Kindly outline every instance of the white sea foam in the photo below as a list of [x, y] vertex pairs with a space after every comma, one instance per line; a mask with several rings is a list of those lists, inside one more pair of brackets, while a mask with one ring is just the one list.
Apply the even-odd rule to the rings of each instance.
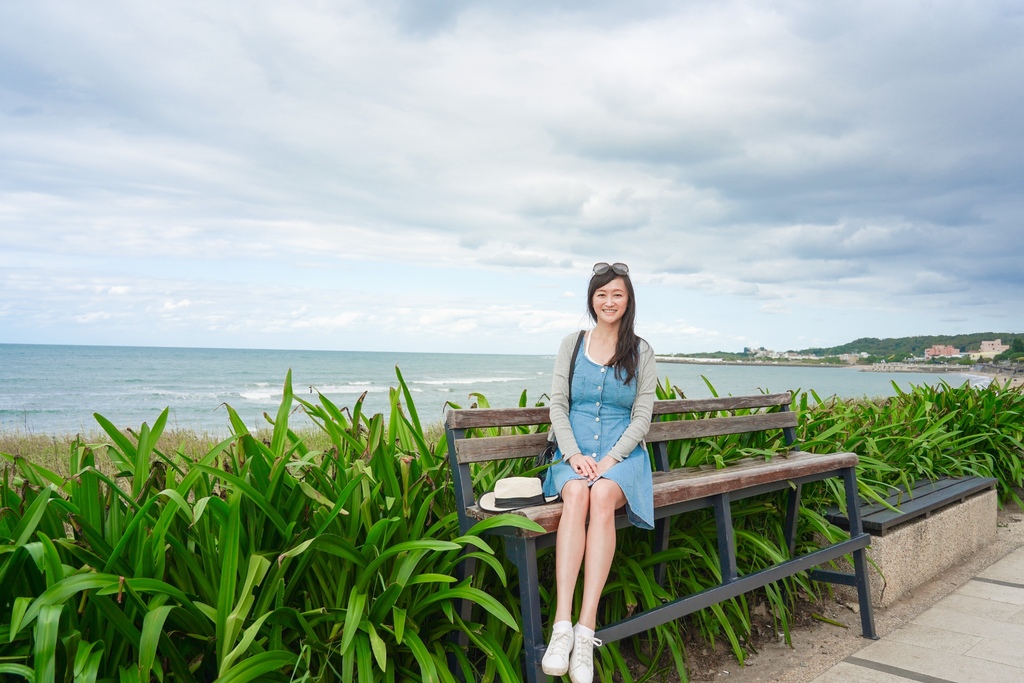
[[239, 392], [240, 397], [247, 400], [258, 401], [265, 401], [282, 396], [279, 391], [273, 390], [269, 390], [259, 389]]
[[373, 382], [353, 382], [341, 385], [313, 385], [314, 390], [326, 394], [353, 394], [358, 395], [365, 392], [370, 393], [379, 393], [388, 391], [390, 387], [378, 386], [373, 386]]
[[416, 380], [410, 383], [434, 386], [450, 386], [479, 384], [496, 383], [521, 382], [528, 381], [528, 378], [520, 377], [483, 377], [481, 378], [451, 379], [433, 380]]
[[214, 399], [223, 396], [224, 394], [216, 391], [202, 392], [161, 389], [160, 389], [149, 389], [142, 392], [154, 396], [167, 397], [178, 400], [199, 401], [207, 399]]

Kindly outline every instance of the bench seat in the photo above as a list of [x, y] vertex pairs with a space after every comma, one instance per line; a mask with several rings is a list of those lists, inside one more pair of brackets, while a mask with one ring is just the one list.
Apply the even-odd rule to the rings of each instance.
[[[746, 490], [856, 466], [858, 455], [851, 453], [839, 453], [820, 455], [799, 451], [792, 451], [784, 454], [777, 454], [770, 460], [759, 458], [749, 458], [737, 461], [721, 469], [706, 467], [679, 468], [664, 472], [654, 471], [653, 476], [654, 506], [656, 519], [676, 514], [671, 508], [679, 504], [694, 501], [729, 492]], [[557, 502], [516, 510], [505, 514], [514, 514], [528, 518], [543, 527], [543, 532], [516, 529], [516, 535], [523, 537], [538, 537], [556, 531], [560, 520], [562, 504]], [[467, 515], [476, 520], [483, 520], [498, 514], [484, 510], [477, 505], [467, 508]], [[624, 512], [620, 511], [620, 526], [625, 526]]]
[[[874, 536], [884, 536], [892, 529], [904, 523], [920, 517], [924, 517], [951, 504], [962, 502], [979, 493], [996, 488], [998, 481], [992, 478], [970, 477], [944, 477], [933, 481], [925, 479], [916, 481], [909, 492], [902, 486], [895, 487], [897, 492], [885, 499], [887, 503], [898, 509], [894, 510], [879, 503], [863, 503], [860, 508], [863, 530]], [[826, 508], [825, 516], [828, 521], [844, 529], [849, 530], [849, 519], [836, 506]]]

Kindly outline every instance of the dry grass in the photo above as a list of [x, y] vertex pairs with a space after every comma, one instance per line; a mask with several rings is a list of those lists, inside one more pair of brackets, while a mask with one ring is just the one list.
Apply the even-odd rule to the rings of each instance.
[[[0, 431], [0, 452], [23, 458], [65, 477], [74, 474], [68, 471], [70, 450], [73, 442], [80, 437], [84, 443], [96, 446], [98, 465], [101, 470], [108, 471], [109, 460], [104, 457], [105, 446], [111, 443], [110, 438], [103, 432], [97, 431], [86, 434], [66, 434], [54, 435], [29, 433], [16, 431]], [[160, 452], [169, 455], [177, 454], [188, 460], [199, 459], [227, 437], [223, 434], [213, 433], [186, 428], [167, 429], [161, 436], [156, 447]], [[296, 432], [311, 451], [330, 447], [329, 437], [319, 429], [312, 425]], [[268, 428], [252, 432], [254, 436], [269, 443], [272, 431]], [[134, 438], [133, 429], [124, 432]]]

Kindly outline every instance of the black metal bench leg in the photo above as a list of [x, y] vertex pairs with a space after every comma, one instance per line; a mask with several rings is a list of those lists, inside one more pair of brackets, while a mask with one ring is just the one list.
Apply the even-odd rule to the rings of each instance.
[[868, 569], [868, 564], [865, 550], [861, 549], [853, 552], [853, 557], [862, 627], [862, 636], [873, 640], [878, 638], [874, 625]]
[[[655, 554], [667, 550], [669, 546], [670, 530], [670, 519], [665, 518], [656, 520], [655, 525], [654, 536], [652, 540], [652, 549]], [[664, 562], [656, 564], [654, 571], [654, 579], [659, 586], [664, 587], [666, 578], [666, 566]]]
[[536, 543], [534, 539], [514, 538], [506, 538], [506, 551], [517, 566], [519, 577], [523, 646], [525, 658], [525, 670], [524, 680], [528, 683], [536, 683], [547, 680], [541, 668], [541, 662], [546, 645], [543, 632], [543, 616], [540, 603], [540, 598]]
[[800, 503], [802, 490], [802, 485], [798, 484], [791, 488], [787, 497], [787, 507], [784, 531], [786, 541], [789, 554], [789, 558], [795, 558], [797, 529], [798, 525]]
[[733, 526], [731, 511], [731, 496], [727, 493], [716, 495], [712, 498], [717, 530], [720, 568], [721, 572], [721, 582], [726, 585], [736, 580], [738, 575]]
[[[788, 552], [788, 559], [796, 558], [796, 542], [802, 490], [802, 484], [795, 484], [787, 493], [786, 515], [784, 525], [784, 538]], [[788, 604], [793, 604], [788, 583], [784, 580], [779, 582], [778, 587], [782, 600]]]
[[[461, 582], [465, 579], [474, 575], [477, 561], [472, 558], [463, 558], [456, 568], [456, 581]], [[469, 600], [458, 599], [455, 606], [458, 616], [465, 622], [470, 622], [472, 618], [473, 603]], [[452, 635], [452, 639], [461, 650], [467, 650], [469, 642], [468, 637], [464, 632], [459, 631]], [[458, 680], [462, 680], [461, 671], [458, 666], [454, 654], [449, 654], [448, 659], [449, 670], [457, 673]], [[463, 550], [463, 555], [467, 551]]]
[[[862, 635], [866, 638], [877, 639], [874, 623], [866, 549], [860, 549], [853, 552], [853, 560], [862, 626]], [[855, 468], [849, 468], [843, 472], [850, 537], [855, 538], [864, 534], [862, 524]]]

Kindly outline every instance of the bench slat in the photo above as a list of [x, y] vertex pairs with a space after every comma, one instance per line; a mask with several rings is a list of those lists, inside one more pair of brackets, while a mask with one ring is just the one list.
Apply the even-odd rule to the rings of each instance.
[[447, 427], [453, 429], [461, 429], [491, 427], [505, 427], [550, 424], [549, 407], [533, 407], [531, 408], [497, 408], [448, 410], [446, 418]]
[[[862, 522], [865, 531], [876, 536], [883, 536], [893, 527], [922, 516], [996, 486], [998, 480], [991, 478], [968, 477], [964, 478], [945, 478], [934, 481], [922, 480], [915, 483], [912, 489], [912, 499], [904, 489], [885, 500], [896, 507], [900, 510], [895, 512], [877, 503], [861, 506]], [[836, 508], [829, 508], [825, 515], [826, 519], [841, 528], [848, 529], [849, 523], [847, 517]]]
[[654, 502], [655, 508], [698, 499], [713, 495], [821, 473], [857, 465], [858, 457], [852, 453], [837, 453], [822, 455], [799, 452], [793, 452], [787, 455], [780, 454], [767, 461], [757, 458], [748, 458], [722, 469], [708, 471], [697, 468], [682, 468], [659, 474], [655, 484]]
[[798, 418], [796, 412], [784, 411], [785, 412], [766, 413], [705, 419], [678, 420], [652, 423], [646, 438], [648, 443], [715, 436], [796, 427]]
[[[649, 443], [779, 429], [797, 426], [797, 416], [795, 412], [785, 411], [709, 419], [681, 420], [652, 423], [647, 436]], [[474, 438], [457, 440], [455, 446], [458, 462], [462, 464], [515, 458], [536, 457], [546, 446], [548, 432], [536, 433]]]
[[476, 463], [497, 460], [538, 456], [546, 447], [548, 435], [546, 432], [538, 433], [510, 435], [505, 436], [465, 439], [457, 440], [454, 447], [459, 464]]
[[[906, 487], [901, 485], [895, 487], [896, 492], [885, 499], [888, 504], [899, 507], [904, 503], [922, 496], [936, 494], [947, 488], [955, 486], [964, 479], [943, 477], [934, 481], [923, 479], [916, 480], [908, 493]], [[862, 517], [884, 511], [892, 511], [880, 503], [861, 504], [861, 511]]]
[[[722, 469], [686, 468], [654, 473], [654, 505], [656, 509], [755, 486], [794, 479], [855, 466], [858, 460], [855, 453], [840, 453], [820, 455], [803, 452], [793, 452], [787, 455], [779, 454], [769, 461], [758, 458], [747, 458], [733, 463]], [[562, 506], [560, 502], [517, 510], [510, 513], [526, 517], [536, 522], [545, 529], [544, 534], [517, 530], [516, 534], [527, 537], [539, 536], [556, 530], [560, 519]], [[473, 505], [466, 512], [471, 518], [482, 520], [495, 515]]]
[[784, 393], [731, 397], [722, 397], [702, 399], [676, 399], [655, 401], [653, 415], [688, 413], [698, 413], [773, 407], [791, 404], [791, 393]]
[[[786, 393], [699, 399], [679, 399], [654, 401], [653, 415], [700, 413], [776, 407], [790, 404], [792, 395]], [[498, 408], [449, 410], [446, 417], [446, 425], [452, 429], [462, 429], [488, 427], [507, 427], [546, 424], [550, 423], [548, 407], [531, 407], [527, 408]]]

